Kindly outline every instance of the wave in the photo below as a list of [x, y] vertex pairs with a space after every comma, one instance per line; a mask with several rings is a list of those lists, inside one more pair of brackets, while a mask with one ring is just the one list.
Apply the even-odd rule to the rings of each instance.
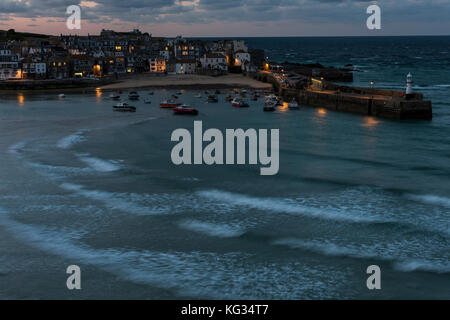
[[234, 252], [221, 254], [205, 252], [187, 252], [171, 251], [167, 252], [127, 250], [123, 248], [93, 248], [81, 242], [84, 232], [51, 229], [47, 227], [27, 225], [10, 219], [6, 213], [0, 209], [0, 224], [16, 238], [39, 250], [65, 258], [72, 264], [83, 264], [92, 265], [115, 275], [121, 279], [144, 285], [150, 285], [174, 291], [180, 295], [200, 298], [229, 299], [312, 299], [336, 298], [340, 296], [339, 288], [348, 275], [344, 272], [329, 267], [309, 266], [299, 262], [291, 263], [272, 263], [269, 269], [266, 263], [250, 263], [252, 255], [239, 252]]
[[[155, 205], [151, 207], [143, 204], [150, 199], [145, 199], [145, 196], [134, 194], [114, 193], [105, 191], [84, 189], [84, 186], [70, 183], [64, 183], [59, 186], [64, 190], [72, 192], [92, 200], [100, 201], [108, 208], [138, 215], [161, 214], [166, 214], [170, 212], [167, 206]], [[158, 198], [158, 195], [154, 196]]]
[[[395, 252], [387, 252], [386, 248], [374, 244], [373, 246], [367, 245], [355, 245], [349, 244], [345, 246], [340, 246], [330, 242], [308, 241], [292, 238], [287, 238], [274, 241], [273, 244], [276, 245], [286, 246], [293, 249], [301, 249], [328, 256], [341, 257], [347, 257], [357, 259], [369, 259], [381, 261], [391, 262], [396, 270], [404, 272], [420, 271], [424, 271], [436, 273], [450, 273], [450, 263], [448, 261], [435, 261], [398, 256]], [[401, 247], [397, 247], [398, 252], [404, 252]]]
[[35, 170], [38, 174], [47, 178], [58, 180], [65, 178], [69, 176], [90, 175], [96, 172], [91, 168], [72, 167], [62, 166], [56, 166], [38, 163], [33, 162], [29, 162], [25, 165]]
[[77, 154], [78, 158], [83, 162], [93, 169], [100, 172], [112, 172], [120, 170], [122, 167], [119, 163], [118, 161], [112, 160], [103, 160], [98, 158], [92, 157], [91, 158], [89, 154]]
[[208, 191], [201, 191], [197, 192], [198, 195], [208, 199], [212, 199], [230, 204], [252, 208], [266, 211], [279, 212], [290, 214], [297, 214], [310, 217], [331, 220], [354, 222], [389, 222], [386, 220], [380, 220], [375, 218], [363, 217], [354, 212], [349, 212], [343, 213], [330, 210], [325, 210], [301, 205], [294, 201], [286, 199], [287, 200], [272, 198], [259, 198], [236, 194], [218, 190], [210, 190]]
[[413, 200], [427, 204], [443, 206], [449, 208], [450, 208], [450, 198], [434, 195], [408, 195], [409, 198]]
[[84, 133], [88, 131], [87, 129], [82, 129], [84, 130], [80, 130], [73, 134], [68, 136], [61, 139], [57, 142], [57, 147], [61, 149], [69, 149], [76, 144], [80, 143], [84, 141], [85, 141]]
[[229, 238], [238, 237], [244, 234], [245, 230], [241, 227], [228, 225], [224, 224], [216, 224], [198, 221], [199, 220], [188, 220], [179, 223], [179, 226], [184, 229], [201, 233], [210, 236], [222, 238]]
[[26, 140], [17, 143], [13, 145], [8, 148], [8, 153], [11, 154], [18, 156], [20, 156], [27, 143], [27, 141]]
[[421, 271], [430, 272], [441, 274], [450, 273], [450, 264], [449, 262], [441, 264], [434, 264], [427, 261], [411, 259], [411, 260], [395, 262], [394, 264], [394, 268], [400, 271], [407, 272]]

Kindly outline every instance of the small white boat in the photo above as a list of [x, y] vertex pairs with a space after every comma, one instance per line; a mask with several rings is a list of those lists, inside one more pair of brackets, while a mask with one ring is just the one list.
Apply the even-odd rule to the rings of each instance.
[[65, 98], [65, 94], [59, 94], [58, 97], [61, 98]]
[[289, 109], [299, 109], [299, 106], [297, 102], [293, 99], [288, 105]]
[[194, 97], [196, 98], [200, 98], [203, 96], [200, 94], [195, 94]]
[[120, 95], [112, 93], [109, 97], [110, 99], [115, 100], [120, 100]]
[[126, 103], [119, 103], [114, 106], [113, 105], [113, 110], [119, 112], [136, 112], [136, 107], [130, 105]]

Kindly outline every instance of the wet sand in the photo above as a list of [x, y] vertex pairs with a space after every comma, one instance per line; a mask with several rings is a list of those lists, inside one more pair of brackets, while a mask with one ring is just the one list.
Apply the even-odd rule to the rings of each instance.
[[106, 90], [121, 89], [155, 87], [180, 88], [220, 88], [245, 87], [259, 89], [269, 89], [272, 87], [270, 84], [261, 82], [239, 74], [233, 74], [217, 77], [190, 74], [188, 75], [163, 75], [159, 76], [148, 74], [143, 74], [139, 75], [136, 75], [131, 78], [122, 80], [120, 82], [103, 86], [100, 88]]

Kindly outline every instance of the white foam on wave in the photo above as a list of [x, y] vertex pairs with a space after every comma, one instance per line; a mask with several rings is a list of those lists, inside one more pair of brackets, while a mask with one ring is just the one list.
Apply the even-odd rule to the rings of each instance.
[[122, 167], [119, 162], [120, 161], [110, 160], [104, 160], [94, 157], [92, 157], [88, 154], [77, 154], [78, 158], [83, 162], [89, 166], [91, 168], [99, 172], [112, 172], [120, 170]]
[[394, 263], [394, 268], [400, 271], [407, 272], [421, 271], [437, 273], [439, 274], [450, 273], [450, 262], [443, 263], [439, 264], [433, 264], [427, 261], [422, 260], [410, 259], [411, 260], [400, 261]]
[[319, 299], [339, 297], [340, 287], [350, 276], [346, 273], [328, 268], [306, 266], [298, 262], [286, 264], [279, 264], [273, 263], [269, 269], [266, 263], [249, 263], [248, 259], [252, 255], [236, 252], [222, 254], [203, 252], [161, 252], [144, 250], [138, 251], [119, 248], [99, 249], [88, 246], [79, 241], [83, 232], [75, 232], [59, 231], [43, 227], [27, 225], [10, 219], [5, 211], [0, 210], [0, 225], [6, 228], [13, 236], [42, 251], [62, 257], [78, 264], [89, 264], [111, 273], [122, 279], [136, 283], [174, 290], [182, 296], [189, 296], [201, 298], [226, 299]]
[[27, 141], [22, 141], [13, 145], [8, 148], [8, 153], [11, 154], [18, 156], [21, 154], [26, 145]]
[[88, 131], [87, 129], [83, 129], [85, 130], [80, 130], [73, 134], [63, 138], [58, 141], [57, 146], [58, 148], [63, 149], [68, 149], [72, 147], [74, 145], [81, 142], [85, 141], [84, 133]]
[[[77, 194], [92, 200], [100, 201], [108, 208], [138, 215], [166, 214], [170, 212], [166, 206], [156, 205], [155, 206], [145, 205], [145, 202], [150, 200], [143, 195], [133, 194], [115, 193], [98, 190], [90, 190], [81, 185], [68, 183], [64, 183], [59, 186], [65, 190], [66, 190]], [[154, 198], [159, 196], [155, 195]]]
[[450, 198], [434, 195], [408, 195], [409, 198], [413, 200], [427, 204], [443, 206], [449, 208], [450, 208]]
[[204, 234], [209, 236], [221, 238], [228, 238], [239, 237], [245, 233], [245, 229], [238, 226], [234, 226], [226, 224], [216, 224], [194, 220], [187, 220], [179, 223], [179, 226], [184, 229]]
[[276, 239], [272, 244], [277, 245], [286, 246], [293, 249], [301, 249], [328, 256], [341, 257], [347, 257], [357, 259], [370, 259], [391, 262], [396, 270], [405, 272], [418, 271], [424, 271], [438, 273], [450, 273], [450, 263], [445, 259], [432, 259], [428, 260], [415, 257], [408, 256], [403, 247], [407, 248], [411, 245], [409, 243], [403, 244], [395, 244], [391, 246], [387, 245], [348, 244], [344, 245], [337, 245], [330, 241], [304, 240], [293, 238]]
[[71, 167], [63, 166], [57, 166], [38, 163], [33, 162], [29, 162], [25, 165], [35, 170], [39, 175], [52, 179], [56, 180], [60, 180], [65, 178], [69, 176], [90, 175], [95, 172], [92, 168]]
[[197, 192], [198, 195], [208, 199], [212, 199], [233, 205], [273, 212], [280, 212], [290, 214], [296, 214], [315, 218], [335, 220], [339, 221], [358, 222], [374, 222], [381, 221], [374, 218], [357, 216], [359, 215], [357, 213], [349, 212], [343, 213], [331, 210], [325, 210], [301, 205], [294, 201], [288, 199], [266, 198], [259, 198], [217, 190], [210, 190], [206, 191], [201, 191]]

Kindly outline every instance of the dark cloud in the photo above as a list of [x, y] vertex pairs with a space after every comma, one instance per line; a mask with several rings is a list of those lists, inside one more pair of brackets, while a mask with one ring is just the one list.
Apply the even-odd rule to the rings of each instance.
[[[153, 24], [169, 22], [173, 23], [198, 24], [216, 22], [241, 22], [258, 23], [284, 21], [290, 21], [306, 23], [351, 24], [359, 24], [366, 19], [365, 8], [374, 1], [368, 0], [85, 0], [98, 4], [94, 7], [82, 7], [82, 19], [95, 23], [120, 23], [131, 22], [141, 24]], [[430, 21], [449, 20], [447, 15], [450, 10], [450, 1], [438, 0], [382, 0], [376, 1], [382, 8], [382, 12], [388, 20], [397, 23], [405, 22], [410, 23], [413, 18], [415, 23], [425, 23]], [[0, 0], [0, 19], [5, 20], [12, 17], [36, 18], [41, 17], [57, 19], [62, 19], [66, 17], [66, 8], [70, 5], [79, 4], [81, 0], [29, 0], [25, 1], [11, 0]]]

